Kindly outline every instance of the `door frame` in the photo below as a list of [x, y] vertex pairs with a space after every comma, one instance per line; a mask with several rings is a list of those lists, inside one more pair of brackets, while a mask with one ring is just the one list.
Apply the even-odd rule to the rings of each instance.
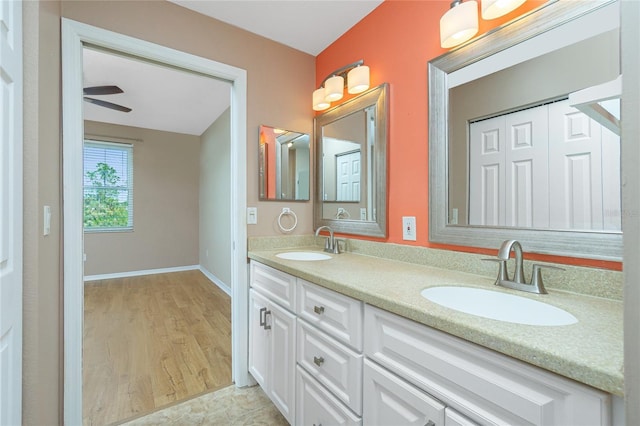
[[248, 303], [246, 209], [247, 72], [243, 69], [68, 19], [62, 17], [62, 113], [63, 135], [63, 246], [64, 296], [64, 424], [82, 424], [82, 351], [84, 290], [83, 285], [83, 166], [83, 103], [82, 99], [83, 43], [128, 54], [231, 82], [231, 202], [232, 266], [231, 277], [232, 299], [232, 378], [237, 386], [243, 387], [254, 383], [248, 373]]

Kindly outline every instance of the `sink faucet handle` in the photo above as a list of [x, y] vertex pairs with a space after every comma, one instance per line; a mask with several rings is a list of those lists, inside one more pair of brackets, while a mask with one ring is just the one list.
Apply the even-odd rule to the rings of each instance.
[[537, 292], [541, 294], [546, 294], [547, 292], [544, 286], [541, 270], [544, 269], [554, 269], [564, 271], [564, 268], [559, 267], [550, 265], [534, 264], [533, 267], [532, 272], [531, 285], [535, 287], [538, 291]]

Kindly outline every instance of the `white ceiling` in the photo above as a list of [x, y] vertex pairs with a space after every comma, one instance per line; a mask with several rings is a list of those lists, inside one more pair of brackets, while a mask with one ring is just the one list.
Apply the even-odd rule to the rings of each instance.
[[174, 3], [294, 48], [316, 56], [384, 1], [382, 0], [228, 0], [168, 0]]
[[[133, 108], [129, 113], [121, 112], [84, 102], [84, 118], [89, 120], [200, 136], [230, 105], [230, 83], [106, 52], [85, 48], [83, 69], [84, 87], [107, 85], [118, 85], [125, 93], [90, 97]], [[213, 0], [168, 0], [177, 4], [310, 54], [316, 56], [380, 4], [384, 0], [235, 0], [231, 1]]]

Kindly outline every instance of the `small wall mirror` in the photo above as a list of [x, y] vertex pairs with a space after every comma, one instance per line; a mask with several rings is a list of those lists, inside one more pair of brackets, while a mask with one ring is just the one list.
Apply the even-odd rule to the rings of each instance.
[[558, 2], [548, 3], [535, 11], [429, 63], [429, 102], [430, 240], [434, 242], [480, 247], [497, 248], [503, 239], [519, 239], [527, 251], [576, 257], [620, 260], [622, 252], [619, 119], [620, 112], [619, 4], [615, 2]]
[[334, 231], [351, 234], [385, 237], [387, 232], [386, 225], [386, 163], [387, 141], [387, 95], [388, 85], [384, 84], [368, 91], [316, 117], [315, 122], [317, 177], [316, 200], [314, 214], [314, 227], [329, 225]]
[[297, 132], [261, 125], [259, 129], [259, 200], [273, 200], [306, 201], [310, 200], [310, 138], [309, 134]]

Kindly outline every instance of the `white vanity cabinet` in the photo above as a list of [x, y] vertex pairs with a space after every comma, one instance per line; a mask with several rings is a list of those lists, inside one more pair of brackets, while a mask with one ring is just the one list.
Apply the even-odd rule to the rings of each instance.
[[[386, 373], [387, 383], [393, 383], [418, 400], [425, 393], [445, 406], [443, 424], [473, 425], [472, 421], [485, 425], [611, 425], [611, 402], [608, 394], [468, 342], [372, 306], [366, 305], [365, 310], [365, 330], [364, 347], [366, 358], [364, 400], [365, 424], [370, 424], [367, 420], [368, 412], [376, 403], [381, 416], [399, 415], [398, 411], [389, 414], [381, 404], [376, 386], [381, 387], [372, 378], [382, 377], [380, 370]], [[384, 390], [390, 395], [398, 394]], [[378, 367], [374, 371], [369, 366]], [[388, 377], [396, 376], [394, 381]]]
[[295, 361], [296, 319], [295, 314], [279, 304], [284, 302], [293, 310], [295, 306], [295, 278], [267, 266], [252, 262], [251, 267], [251, 276], [249, 328], [249, 371], [286, 419], [293, 424], [295, 417]]
[[[349, 423], [359, 419], [362, 414], [363, 334], [363, 303], [359, 301], [298, 278], [297, 285], [297, 361], [299, 366], [298, 395], [306, 399], [298, 405], [298, 424], [307, 424], [312, 415], [308, 410], [320, 411], [320, 415], [308, 424], [342, 424], [336, 418], [345, 418]], [[320, 418], [333, 419], [320, 422]], [[321, 396], [322, 400], [312, 401]], [[306, 388], [300, 389], [301, 384]]]

